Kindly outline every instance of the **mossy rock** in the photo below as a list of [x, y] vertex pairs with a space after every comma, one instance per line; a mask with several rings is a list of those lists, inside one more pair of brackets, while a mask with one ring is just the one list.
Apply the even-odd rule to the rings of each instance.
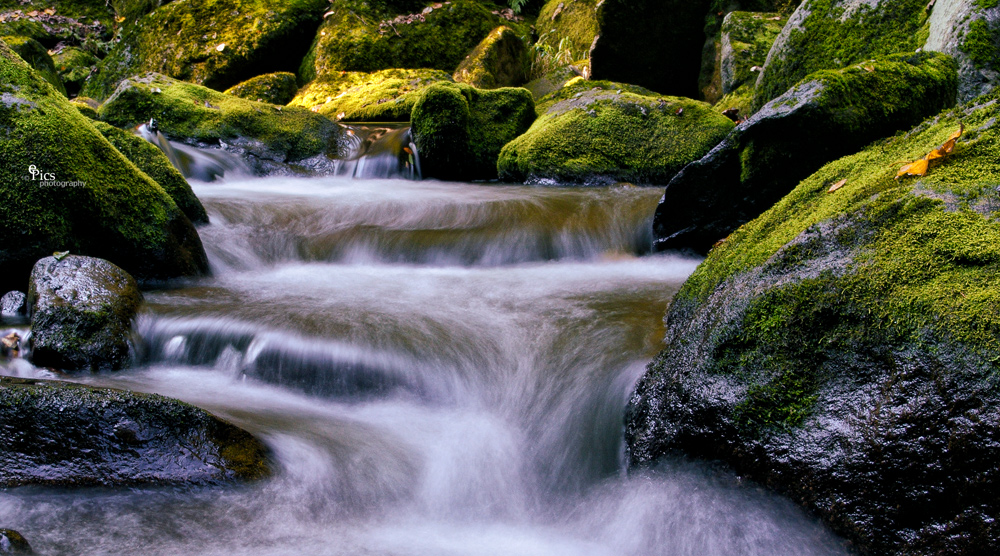
[[9, 554], [20, 555], [33, 555], [35, 554], [27, 540], [17, 531], [9, 529], [0, 529], [0, 546], [4, 546], [4, 552]]
[[295, 75], [289, 72], [277, 72], [257, 76], [227, 89], [224, 93], [246, 99], [280, 105], [288, 104], [296, 95], [298, 87]]
[[[711, 252], [672, 301], [667, 317], [666, 346], [639, 381], [627, 411], [625, 435], [632, 466], [647, 464], [666, 454], [682, 453], [730, 463], [739, 473], [784, 493], [818, 515], [864, 554], [991, 554], [1000, 550], [1000, 329], [1000, 191], [1000, 92], [939, 115], [908, 131], [823, 166], [762, 215], [738, 229]], [[965, 126], [953, 152], [939, 161], [925, 176], [894, 179], [903, 162], [921, 158]]]
[[111, 39], [113, 34], [111, 30], [115, 27], [114, 12], [107, 0], [0, 0], [0, 13], [4, 21], [0, 21], [0, 36], [21, 36], [36, 39], [48, 48], [55, 48], [60, 42], [76, 45], [86, 43], [91, 46], [97, 46]]
[[82, 94], [102, 100], [108, 98], [123, 79], [148, 72], [156, 72], [221, 91], [256, 75], [280, 71], [295, 71], [328, 5], [327, 0], [217, 0], [210, 2], [199, 0], [175, 0], [161, 6], [126, 29], [121, 39], [99, 66], [99, 72], [89, 80]]
[[553, 48], [558, 48], [561, 42], [572, 54], [571, 58], [575, 60], [589, 56], [589, 52], [599, 32], [597, 13], [598, 0], [548, 0], [540, 12], [535, 25], [539, 40]]
[[84, 370], [118, 370], [130, 365], [133, 355], [131, 337], [132, 325], [142, 300], [137, 281], [122, 269], [103, 259], [73, 255], [63, 255], [58, 258], [50, 256], [41, 259], [35, 264], [29, 280], [27, 300], [31, 322], [31, 357], [34, 365], [69, 371]]
[[70, 104], [78, 109], [81, 114], [92, 120], [99, 120], [98, 111], [101, 105], [97, 101], [88, 97], [78, 97], [80, 96], [70, 99]]
[[744, 119], [749, 117], [753, 112], [753, 98], [754, 84], [752, 83], [745, 83], [735, 90], [725, 95], [716, 102], [712, 107], [720, 114], [728, 110], [733, 109], [736, 111], [734, 115], [739, 119]]
[[954, 104], [957, 87], [956, 64], [952, 58], [944, 54], [924, 52], [919, 54], [891, 56], [838, 70], [825, 70], [812, 74], [750, 117], [709, 154], [684, 168], [668, 185], [653, 219], [654, 249], [690, 249], [703, 253], [738, 227], [765, 211], [795, 187], [798, 182], [831, 160], [857, 150], [871, 141], [909, 127], [926, 117]]
[[491, 179], [497, 177], [497, 158], [503, 146], [526, 131], [535, 118], [534, 103], [529, 91], [519, 88], [506, 88], [482, 90], [463, 84], [439, 83], [425, 89], [414, 106], [411, 116], [411, 130], [420, 158], [423, 176], [452, 180], [464, 180]]
[[362, 72], [334, 72], [320, 76], [301, 89], [289, 105], [308, 108], [322, 115], [339, 120], [358, 122], [395, 122], [409, 121], [411, 111], [419, 96], [419, 92], [432, 84], [452, 81], [452, 77], [442, 70], [424, 69], [388, 69], [370, 73]]
[[71, 487], [98, 485], [105, 486], [209, 484], [257, 480], [270, 475], [267, 448], [251, 434], [196, 407], [163, 396], [54, 381], [0, 377], [0, 419], [6, 424], [0, 431], [0, 485], [8, 487], [32, 484]]
[[501, 180], [541, 184], [575, 184], [602, 185], [623, 181], [638, 184], [664, 184], [686, 164], [703, 156], [733, 129], [733, 122], [712, 110], [708, 104], [684, 98], [661, 96], [641, 88], [616, 83], [580, 81], [546, 97], [539, 104], [540, 116], [527, 132], [505, 146], [500, 155], [498, 166]]
[[70, 46], [62, 49], [52, 58], [57, 72], [66, 89], [69, 96], [76, 96], [82, 88], [85, 82], [98, 62], [97, 58], [90, 53], [80, 48]]
[[[492, 30], [501, 25], [513, 26], [520, 35], [529, 33], [522, 23], [507, 20], [492, 4], [468, 0], [455, 0], [447, 2], [420, 2], [397, 5], [374, 3], [362, 3], [355, 0], [335, 0], [330, 7], [331, 14], [323, 23], [309, 54], [303, 62], [298, 75], [303, 82], [338, 71], [369, 72], [393, 68], [419, 69], [426, 68], [453, 72], [459, 64]], [[412, 9], [414, 14], [399, 10]]]
[[294, 162], [335, 150], [341, 132], [339, 127], [327, 118], [303, 108], [278, 106], [244, 99], [218, 92], [203, 86], [179, 81], [159, 74], [152, 73], [124, 81], [110, 98], [102, 104], [99, 113], [102, 120], [120, 128], [130, 128], [155, 118], [160, 130], [170, 138], [211, 145], [223, 142], [254, 157], [279, 162]]
[[959, 99], [964, 102], [985, 93], [1000, 84], [1000, 3], [992, 0], [952, 0], [935, 4], [929, 20], [929, 32], [923, 49], [942, 52], [953, 56], [959, 61]]
[[0, 41], [0, 153], [0, 240], [6, 247], [0, 251], [0, 266], [6, 270], [0, 278], [0, 290], [23, 289], [34, 261], [57, 250], [106, 258], [141, 280], [198, 275], [207, 271], [207, 260], [196, 230], [168, 194], [154, 181], [118, 152], [74, 106]]
[[114, 147], [141, 170], [158, 183], [190, 220], [195, 224], [205, 224], [209, 222], [206, 211], [183, 176], [170, 162], [168, 158], [159, 148], [132, 132], [120, 129], [103, 122], [95, 122], [94, 126]]
[[605, 0], [599, 3], [597, 13], [599, 36], [590, 52], [591, 75], [593, 79], [637, 84], [661, 94], [695, 98], [698, 94], [698, 82], [701, 69], [702, 48], [705, 38], [703, 27], [710, 0]]
[[454, 80], [482, 89], [490, 89], [522, 85], [526, 82], [530, 68], [530, 62], [524, 42], [513, 29], [507, 26], [500, 26], [489, 33], [458, 66], [453, 75]]
[[731, 12], [724, 19], [721, 30], [721, 86], [723, 94], [729, 94], [744, 84], [755, 83], [758, 76], [752, 69], [764, 67], [768, 52], [787, 20], [778, 13]]
[[555, 69], [538, 78], [531, 81], [524, 85], [525, 89], [529, 90], [536, 103], [546, 96], [562, 88], [567, 82], [578, 77], [583, 77], [572, 66], [564, 66]]
[[15, 52], [57, 90], [65, 97], [67, 93], [66, 89], [61, 80], [52, 58], [44, 47], [36, 40], [24, 37], [7, 36], [0, 38]]
[[928, 13], [925, 9], [928, 3], [922, 0], [805, 0], [791, 16], [771, 48], [763, 71], [758, 79], [754, 105], [756, 109], [782, 94], [802, 78], [816, 71], [827, 69], [839, 69], [871, 59], [897, 53], [912, 53], [922, 46], [928, 35]]

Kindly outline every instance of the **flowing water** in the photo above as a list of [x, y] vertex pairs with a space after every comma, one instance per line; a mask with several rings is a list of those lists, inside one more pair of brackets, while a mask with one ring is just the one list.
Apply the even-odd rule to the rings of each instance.
[[661, 192], [631, 187], [572, 189], [341, 178], [284, 178], [195, 185], [213, 222], [200, 230], [215, 276], [149, 294], [137, 329], [142, 339], [141, 364], [127, 372], [79, 378], [94, 384], [157, 392], [199, 405], [257, 434], [272, 450], [274, 477], [244, 486], [65, 490], [32, 487], [0, 491], [0, 524], [25, 533], [40, 554], [481, 556], [846, 555], [839, 540], [787, 502], [703, 464], [671, 460], [652, 470], [627, 474], [622, 465], [622, 414], [631, 388], [661, 344], [665, 306], [699, 261], [648, 252], [650, 219]]

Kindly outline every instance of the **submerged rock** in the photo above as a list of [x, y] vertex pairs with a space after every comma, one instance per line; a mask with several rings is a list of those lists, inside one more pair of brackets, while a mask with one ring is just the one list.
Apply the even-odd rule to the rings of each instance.
[[134, 75], [155, 72], [221, 91], [253, 76], [276, 71], [294, 71], [305, 52], [330, 3], [326, 0], [217, 0], [210, 3], [186, 0], [176, 0], [162, 5], [127, 28], [121, 38], [100, 65], [98, 73], [88, 81], [82, 94], [101, 100], [108, 98], [122, 80]]
[[224, 93], [246, 99], [273, 104], [284, 105], [289, 103], [296, 95], [298, 87], [295, 75], [289, 72], [277, 72], [257, 76], [242, 82], [228, 89]]
[[155, 119], [160, 130], [172, 139], [218, 147], [222, 143], [255, 159], [284, 163], [296, 162], [332, 151], [336, 152], [341, 129], [328, 118], [299, 107], [284, 107], [247, 100], [211, 90], [205, 87], [180, 81], [159, 74], [152, 73], [124, 80], [115, 92], [101, 107], [99, 113], [102, 120], [118, 127], [127, 128]]
[[0, 377], [0, 459], [0, 485], [7, 487], [33, 484], [67, 486], [215, 483], [234, 480], [256, 480], [269, 475], [266, 448], [249, 433], [196, 407], [161, 396], [54, 381]]
[[901, 55], [857, 65], [843, 70], [817, 72], [762, 108], [704, 157], [687, 166], [670, 181], [656, 211], [653, 227], [655, 249], [691, 249], [703, 253], [742, 224], [758, 216], [794, 188], [797, 183], [829, 161], [854, 151], [873, 140], [913, 125], [926, 117], [954, 104], [957, 84], [954, 60], [936, 52], [907, 56]]
[[534, 104], [529, 91], [519, 88], [504, 88], [489, 90], [477, 89], [464, 84], [434, 84], [422, 92], [411, 113], [411, 131], [420, 156], [423, 176], [454, 180], [491, 179], [497, 177], [497, 158], [504, 145], [526, 131], [535, 117]]
[[53, 367], [64, 370], [116, 370], [127, 366], [131, 358], [132, 323], [142, 299], [136, 281], [123, 270], [107, 261], [90, 257], [69, 255], [61, 258], [47, 257], [39, 260], [32, 271], [29, 283], [28, 300], [32, 331], [31, 348], [33, 363], [38, 366]]
[[[630, 465], [639, 467], [676, 452], [728, 462], [739, 472], [785, 494], [817, 514], [865, 554], [992, 554], [1000, 551], [1000, 295], [996, 276], [1000, 269], [1000, 165], [1000, 91], [935, 117], [904, 134], [825, 165], [764, 214], [740, 228], [711, 252], [670, 303], [665, 346], [638, 383], [626, 415], [626, 438]], [[904, 162], [925, 156], [965, 127], [952, 153], [937, 160], [925, 176], [894, 179]]]
[[171, 198], [156, 182], [139, 170], [96, 131], [90, 121], [6, 46], [0, 43], [0, 115], [0, 181], [0, 269], [0, 289], [23, 289], [35, 261], [58, 250], [106, 258], [141, 280], [151, 280], [202, 274], [208, 270], [207, 259], [195, 228]]
[[318, 77], [301, 89], [288, 105], [308, 108], [322, 115], [339, 120], [354, 122], [409, 122], [411, 112], [422, 91], [434, 83], [453, 82], [452, 78], [446, 71], [429, 69], [388, 69], [370, 73], [362, 72], [332, 72]]
[[31, 555], [35, 554], [31, 548], [28, 542], [19, 532], [8, 529], [0, 529], [0, 554]]
[[453, 75], [454, 81], [465, 83], [481, 89], [490, 89], [523, 85], [526, 82], [530, 68], [530, 60], [524, 43], [514, 30], [507, 26], [500, 26], [489, 33], [458, 66]]
[[497, 164], [501, 180], [534, 183], [557, 183], [603, 185], [623, 181], [639, 184], [664, 184], [686, 164], [701, 157], [726, 136], [734, 126], [730, 120], [712, 110], [708, 104], [684, 98], [660, 96], [638, 87], [608, 82], [579, 81], [547, 96], [538, 105], [539, 117], [527, 132], [504, 146]]

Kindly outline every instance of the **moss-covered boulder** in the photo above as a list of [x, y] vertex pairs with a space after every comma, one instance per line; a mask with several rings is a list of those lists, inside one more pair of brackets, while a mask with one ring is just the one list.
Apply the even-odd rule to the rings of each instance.
[[597, 11], [599, 35], [590, 52], [591, 76], [595, 79], [637, 84], [662, 94], [697, 98], [703, 45], [705, 40], [703, 27], [710, 0], [605, 0], [600, 2]]
[[654, 249], [691, 249], [703, 253], [738, 227], [765, 211], [795, 187], [797, 183], [829, 161], [859, 149], [873, 140], [910, 127], [924, 118], [954, 104], [957, 87], [956, 64], [951, 57], [937, 53], [899, 55], [838, 70], [827, 70], [814, 73], [757, 112], [707, 155], [684, 168], [668, 185], [653, 219]]
[[224, 93], [246, 99], [280, 105], [288, 104], [296, 95], [298, 87], [295, 75], [289, 72], [275, 72], [254, 77], [227, 89]]
[[95, 127], [115, 148], [146, 174], [157, 182], [191, 221], [195, 224], [208, 224], [208, 217], [206, 211], [181, 173], [171, 165], [170, 161], [162, 151], [150, 142], [129, 131], [122, 130], [103, 122], [94, 122]]
[[115, 14], [111, 3], [106, 0], [0, 0], [0, 36], [21, 36], [33, 38], [49, 48], [55, 47], [60, 42], [73, 44], [86, 43], [92, 46], [96, 46], [112, 38], [112, 30], [116, 25], [114, 20]]
[[109, 260], [139, 279], [159, 279], [200, 274], [207, 271], [207, 260], [195, 228], [166, 192], [116, 150], [77, 109], [0, 41], [0, 219], [0, 267], [5, 268], [0, 280], [0, 290], [23, 289], [34, 262], [45, 255], [66, 250]]
[[454, 81], [468, 84], [481, 89], [489, 89], [522, 85], [526, 82], [530, 68], [530, 61], [524, 42], [513, 29], [507, 26], [501, 26], [490, 32], [459, 65], [453, 75]]
[[772, 47], [757, 83], [754, 105], [756, 109], [780, 95], [805, 76], [819, 70], [844, 68], [870, 59], [897, 53], [912, 53], [922, 46], [927, 37], [928, 13], [925, 9], [929, 2], [918, 0], [805, 0], [790, 17]]
[[765, 64], [768, 52], [787, 20], [778, 13], [732, 12], [725, 17], [721, 29], [721, 86], [723, 94], [730, 94], [745, 83], [755, 83], [758, 76], [756, 72]]
[[125, 271], [103, 259], [65, 254], [57, 258], [51, 256], [40, 259], [35, 265], [29, 279], [27, 301], [32, 330], [31, 341], [32, 359], [35, 365], [71, 371], [82, 370], [116, 370], [126, 367], [132, 359], [131, 326], [142, 299], [137, 282]]
[[590, 49], [599, 33], [597, 10], [598, 0], [548, 0], [539, 13], [535, 26], [540, 42], [558, 50], [561, 44], [564, 51], [569, 51], [569, 59], [578, 60], [589, 56]]
[[561, 66], [525, 84], [523, 87], [529, 91], [537, 103], [544, 97], [560, 89], [570, 81], [578, 77], [582, 78], [582, 74], [573, 66]]
[[27, 540], [17, 531], [9, 529], [0, 529], [0, 546], [4, 553], [18, 555], [31, 555], [35, 554]]
[[269, 475], [266, 447], [249, 433], [196, 407], [162, 396], [54, 381], [0, 377], [0, 456], [0, 485], [7, 487], [32, 484], [62, 486], [121, 486], [151, 484], [200, 484], [255, 480]]
[[318, 77], [301, 89], [288, 105], [306, 108], [325, 116], [339, 120], [358, 122], [387, 122], [408, 121], [414, 105], [419, 97], [419, 92], [433, 84], [452, 81], [452, 77], [445, 71], [429, 69], [388, 69], [370, 73], [362, 72], [333, 72]]
[[544, 98], [539, 104], [539, 117], [527, 132], [505, 146], [497, 163], [501, 180], [541, 184], [576, 184], [599, 185], [623, 181], [639, 184], [664, 184], [686, 164], [703, 156], [733, 129], [733, 123], [705, 103], [684, 98], [660, 96], [642, 88], [615, 83], [580, 81]]
[[76, 108], [84, 116], [92, 120], [99, 120], [98, 111], [101, 105], [97, 101], [88, 97], [79, 97], [79, 96], [70, 100], [70, 104]]
[[244, 99], [215, 91], [206, 87], [152, 73], [123, 81], [114, 94], [102, 104], [99, 113], [102, 120], [118, 127], [127, 128], [155, 119], [161, 131], [170, 138], [217, 146], [222, 142], [255, 158], [284, 163], [298, 161], [336, 149], [341, 129], [327, 118], [303, 108], [278, 106]]
[[963, 102], [987, 92], [1000, 83], [1000, 3], [992, 0], [938, 0], [930, 16], [928, 36], [923, 49], [942, 52], [953, 56], [959, 61], [959, 99]]
[[14, 52], [15, 52], [58, 91], [66, 97], [67, 92], [61, 80], [52, 58], [48, 53], [45, 47], [35, 40], [30, 38], [13, 36], [0, 37]]
[[54, 65], [61, 81], [64, 85], [69, 96], [76, 96], [98, 63], [98, 59], [90, 53], [80, 48], [70, 46], [61, 49], [53, 57]]
[[88, 81], [82, 94], [102, 100], [110, 96], [123, 79], [148, 72], [156, 72], [221, 91], [253, 76], [275, 71], [295, 71], [308, 48], [325, 10], [329, 5], [328, 0], [217, 0], [210, 2], [199, 0], [174, 0], [159, 7], [125, 30], [121, 39], [99, 66], [99, 72]]
[[[738, 472], [782, 492], [814, 512], [855, 544], [861, 555], [990, 554], [1000, 551], [1000, 287], [996, 278], [1000, 268], [1000, 165], [1000, 95], [994, 95], [930, 119], [912, 130], [825, 165], [764, 214], [740, 228], [708, 256], [673, 299], [667, 317], [666, 346], [637, 385], [625, 421], [630, 464], [643, 465], [671, 452], [729, 462]], [[952, 153], [939, 160], [925, 176], [894, 179], [903, 162], [921, 158], [965, 127]]]
[[299, 80], [310, 81], [316, 77], [342, 71], [370, 72], [393, 68], [421, 69], [427, 68], [453, 72], [459, 64], [492, 30], [501, 25], [516, 26], [520, 34], [527, 34], [516, 16], [500, 11], [492, 4], [470, 0], [456, 0], [444, 2], [401, 1], [395, 2], [361, 2], [357, 0], [336, 0], [329, 6], [332, 13], [321, 26], [314, 44], [299, 71]]
[[482, 90], [463, 84], [434, 84], [422, 92], [411, 113], [411, 131], [419, 154], [423, 176], [451, 180], [491, 179], [497, 177], [497, 159], [502, 147], [528, 129], [535, 117], [534, 103], [528, 90], [517, 88]]

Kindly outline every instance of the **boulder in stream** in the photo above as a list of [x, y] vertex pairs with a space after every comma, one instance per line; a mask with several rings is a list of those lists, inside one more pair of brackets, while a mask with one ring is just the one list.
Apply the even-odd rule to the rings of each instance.
[[295, 96], [298, 90], [297, 79], [293, 73], [287, 72], [276, 72], [257, 76], [226, 89], [224, 93], [246, 99], [280, 105], [288, 104]]
[[31, 555], [35, 554], [27, 540], [17, 531], [9, 529], [0, 529], [0, 554], [27, 555]]
[[123, 270], [109, 262], [101, 259], [72, 255], [39, 259], [32, 272], [29, 283], [28, 300], [32, 331], [31, 340], [32, 359], [35, 365], [53, 367], [64, 370], [82, 370], [121, 369], [127, 365], [131, 358], [132, 323], [142, 299], [137, 282]]
[[268, 476], [267, 448], [249, 433], [198, 408], [163, 396], [47, 380], [0, 377], [0, 485], [7, 487], [26, 485], [79, 486], [123, 486], [149, 484], [200, 484], [259, 479]]
[[539, 116], [528, 131], [504, 146], [497, 163], [501, 180], [540, 184], [573, 184], [604, 185], [623, 181], [638, 184], [665, 184], [686, 164], [703, 156], [733, 129], [733, 122], [716, 112], [706, 103], [685, 98], [661, 96], [639, 87], [617, 83], [580, 80], [542, 98], [537, 107]]
[[61, 250], [108, 259], [142, 281], [203, 274], [208, 268], [206, 255], [193, 225], [162, 187], [130, 162], [105, 139], [81, 113], [5, 45], [0, 43], [0, 119], [0, 166], [0, 265], [0, 290], [24, 289], [32, 266], [40, 258]]
[[831, 160], [856, 150], [873, 140], [912, 126], [924, 118], [954, 104], [957, 84], [955, 64], [951, 57], [936, 52], [910, 55], [897, 55], [837, 70], [822, 71], [811, 75], [735, 128], [727, 138], [702, 158], [688, 165], [669, 182], [653, 220], [654, 250], [689, 249], [702, 253], [744, 223], [761, 214], [795, 187], [798, 182]]
[[[829, 163], [799, 183], [785, 198], [715, 247], [670, 303], [664, 348], [638, 383], [625, 417], [628, 458], [633, 467], [647, 465], [665, 455], [678, 453], [730, 463], [737, 472], [782, 493], [814, 512], [865, 555], [992, 554], [1000, 552], [1000, 287], [1000, 189], [1000, 90], [969, 104], [934, 116], [904, 134]], [[926, 175], [899, 175], [902, 165], [936, 151], [961, 132], [951, 151], [935, 159]]]

